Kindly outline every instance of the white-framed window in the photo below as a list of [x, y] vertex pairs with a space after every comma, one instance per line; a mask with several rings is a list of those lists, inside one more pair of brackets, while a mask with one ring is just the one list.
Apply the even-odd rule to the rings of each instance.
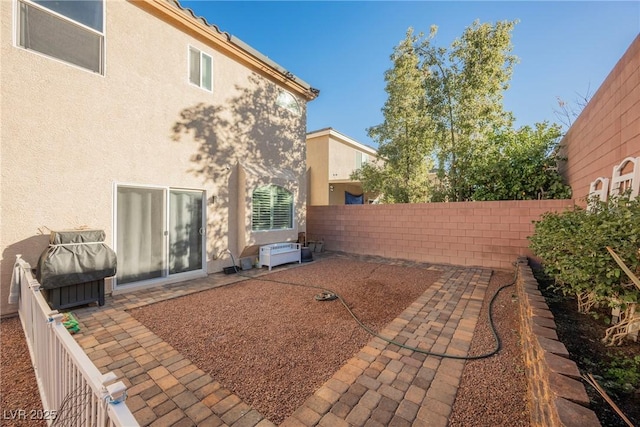
[[252, 199], [252, 231], [259, 231], [280, 230], [293, 228], [293, 194], [284, 188], [276, 185], [267, 185], [256, 188], [253, 192]]
[[279, 106], [286, 109], [297, 116], [301, 116], [301, 109], [299, 104], [296, 98], [290, 93], [286, 91], [280, 91], [277, 98], [276, 103]]
[[16, 42], [18, 46], [100, 74], [104, 74], [104, 18], [105, 4], [104, 0], [61, 1], [42, 0], [18, 0], [17, 9]]
[[189, 82], [210, 92], [213, 90], [213, 83], [212, 72], [213, 62], [211, 56], [192, 46], [189, 46]]
[[369, 157], [368, 154], [364, 153], [358, 151], [357, 153], [356, 151], [356, 169], [360, 168], [369, 161]]

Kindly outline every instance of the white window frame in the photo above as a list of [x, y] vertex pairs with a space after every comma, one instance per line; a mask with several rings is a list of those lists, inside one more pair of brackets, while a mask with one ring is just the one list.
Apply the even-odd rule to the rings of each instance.
[[[289, 92], [285, 90], [280, 90], [276, 100], [276, 104], [280, 107], [285, 109], [296, 116], [302, 116], [302, 108], [299, 101], [294, 95]], [[286, 103], [284, 100], [285, 96], [287, 98]]]
[[364, 153], [360, 151], [356, 151], [356, 161], [355, 170], [359, 169], [369, 161], [369, 157], [367, 153]]
[[[213, 87], [214, 89], [213, 80], [213, 57], [205, 52], [201, 49], [197, 47], [192, 45], [188, 45], [187, 52], [187, 65], [188, 73], [187, 78], [190, 85], [197, 87], [210, 93], [213, 93]], [[192, 51], [199, 53], [199, 63], [200, 69], [198, 70], [199, 80], [199, 84], [194, 83], [191, 79], [191, 57]], [[210, 89], [204, 86], [203, 81], [204, 77], [203, 68], [203, 58], [207, 57], [210, 62], [210, 82], [209, 80]]]
[[[99, 31], [75, 20], [30, 0], [14, 0], [13, 5], [14, 28], [13, 35], [13, 46], [35, 55], [40, 56], [71, 67], [90, 73], [94, 75], [105, 76], [106, 72], [106, 39], [106, 10], [107, 0], [100, 0], [102, 3], [102, 31]], [[33, 7], [92, 33], [99, 35], [101, 39], [100, 66], [100, 70], [96, 71], [73, 63], [57, 57], [46, 54], [37, 50], [25, 47], [20, 44], [20, 22], [21, 18], [20, 11], [20, 2]]]
[[[621, 163], [613, 167], [611, 182], [609, 192], [611, 196], [620, 195], [626, 191], [630, 191], [630, 197], [633, 198], [637, 197], [640, 193], [640, 157], [627, 157], [621, 161]], [[633, 164], [633, 170], [625, 174], [621, 173], [628, 164]]]
[[[280, 185], [274, 184], [267, 184], [256, 186], [251, 193], [251, 232], [255, 233], [293, 230], [295, 227], [295, 200], [294, 193], [290, 190]], [[289, 208], [290, 212], [290, 222], [289, 227], [278, 228], [258, 229], [254, 228], [254, 200], [256, 191], [263, 188], [270, 188], [272, 187], [279, 188], [288, 192], [291, 198], [291, 204]], [[273, 227], [274, 215], [274, 210], [275, 206], [274, 201], [274, 194], [272, 191], [271, 196], [270, 206], [271, 222], [270, 226]]]

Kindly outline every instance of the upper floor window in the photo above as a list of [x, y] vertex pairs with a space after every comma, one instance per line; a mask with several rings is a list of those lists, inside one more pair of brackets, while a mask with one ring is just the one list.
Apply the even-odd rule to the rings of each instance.
[[197, 49], [190, 46], [189, 49], [189, 81], [193, 84], [211, 92], [212, 90], [212, 57]]
[[359, 151], [357, 152], [356, 153], [356, 169], [358, 169], [368, 162], [369, 159], [368, 154]]
[[292, 113], [296, 115], [301, 115], [301, 109], [299, 104], [295, 97], [291, 93], [284, 91], [280, 91], [276, 101], [277, 105], [284, 108], [288, 110]]
[[18, 45], [28, 50], [32, 50], [53, 58], [87, 69], [96, 73], [103, 74], [104, 66], [104, 0], [57, 1], [39, 0], [19, 0], [18, 5], [17, 40]]
[[252, 231], [259, 231], [289, 229], [293, 229], [293, 194], [286, 189], [276, 185], [267, 185], [254, 190], [252, 198]]

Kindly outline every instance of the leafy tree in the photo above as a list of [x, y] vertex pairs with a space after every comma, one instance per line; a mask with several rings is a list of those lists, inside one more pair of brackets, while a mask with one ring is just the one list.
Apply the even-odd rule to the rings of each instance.
[[449, 50], [433, 45], [438, 27], [432, 26], [430, 36], [420, 41], [415, 47], [421, 60], [421, 69], [424, 75], [426, 99], [424, 114], [432, 118], [436, 125], [434, 155], [438, 162], [438, 187], [434, 195], [435, 200], [463, 201], [472, 199], [473, 187], [470, 181], [470, 171], [475, 160], [483, 155], [488, 137], [497, 131], [510, 127], [513, 121], [512, 114], [503, 109], [503, 92], [508, 89], [514, 63], [518, 60], [511, 52], [511, 33], [517, 21], [503, 21], [493, 24], [475, 22], [453, 43]]
[[393, 203], [418, 203], [427, 201], [428, 175], [428, 154], [433, 148], [433, 124], [430, 116], [424, 114], [426, 101], [423, 83], [423, 74], [420, 69], [419, 58], [413, 45], [419, 41], [410, 27], [405, 38], [394, 50], [391, 56], [393, 67], [385, 72], [386, 90], [388, 97], [382, 110], [384, 118], [384, 123], [368, 129], [368, 134], [379, 144], [378, 155], [385, 160], [382, 166], [369, 164], [354, 173], [353, 178], [363, 181], [364, 190], [382, 193], [384, 202]]
[[517, 200], [570, 198], [571, 188], [564, 184], [557, 170], [557, 163], [562, 160], [557, 155], [561, 133], [560, 125], [545, 122], [536, 124], [534, 129], [526, 125], [515, 131], [510, 128], [498, 131], [488, 136], [488, 142], [483, 150], [483, 155], [477, 157], [468, 170], [467, 180], [472, 190], [472, 199], [477, 201], [484, 200]]
[[[544, 123], [513, 130], [513, 115], [503, 109], [503, 94], [508, 88], [516, 58], [511, 52], [511, 34], [516, 21], [504, 21], [492, 24], [475, 22], [448, 48], [435, 46], [437, 27], [432, 25], [429, 36], [415, 35], [411, 27], [392, 55], [393, 67], [385, 73], [387, 100], [383, 108], [384, 122], [368, 129], [370, 135], [379, 145], [379, 156], [384, 159], [384, 166], [368, 164], [351, 177], [362, 182], [365, 190], [383, 194], [383, 201], [393, 203], [412, 203], [428, 201], [450, 201], [565, 198], [570, 196], [570, 189], [563, 183], [557, 171], [557, 152], [560, 130], [558, 126]], [[437, 178], [429, 179], [429, 169], [436, 164]]]

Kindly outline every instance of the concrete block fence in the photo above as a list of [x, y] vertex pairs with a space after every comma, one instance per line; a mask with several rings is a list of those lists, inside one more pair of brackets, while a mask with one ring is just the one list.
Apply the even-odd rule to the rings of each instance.
[[307, 236], [309, 240], [323, 240], [325, 248], [329, 250], [424, 262], [493, 268], [510, 269], [514, 260], [519, 256], [532, 256], [527, 238], [535, 231], [532, 221], [540, 219], [542, 214], [549, 211], [561, 212], [574, 206], [574, 200], [535, 200], [525, 201], [471, 202], [414, 204], [313, 206], [307, 207]]
[[585, 197], [589, 192], [590, 183], [599, 177], [611, 177], [613, 166], [619, 164], [624, 158], [640, 156], [640, 35], [638, 35], [601, 85], [561, 141], [562, 153], [568, 160], [559, 165], [561, 174], [573, 190], [574, 197]]
[[580, 381], [580, 373], [576, 364], [570, 358], [566, 347], [558, 339], [555, 322], [525, 257], [518, 260], [518, 270], [517, 292], [520, 302], [520, 316], [521, 340], [528, 386], [527, 390], [532, 427], [554, 427], [559, 426], [574, 427], [595, 427], [601, 425], [595, 413], [589, 407], [589, 399], [584, 386]]

